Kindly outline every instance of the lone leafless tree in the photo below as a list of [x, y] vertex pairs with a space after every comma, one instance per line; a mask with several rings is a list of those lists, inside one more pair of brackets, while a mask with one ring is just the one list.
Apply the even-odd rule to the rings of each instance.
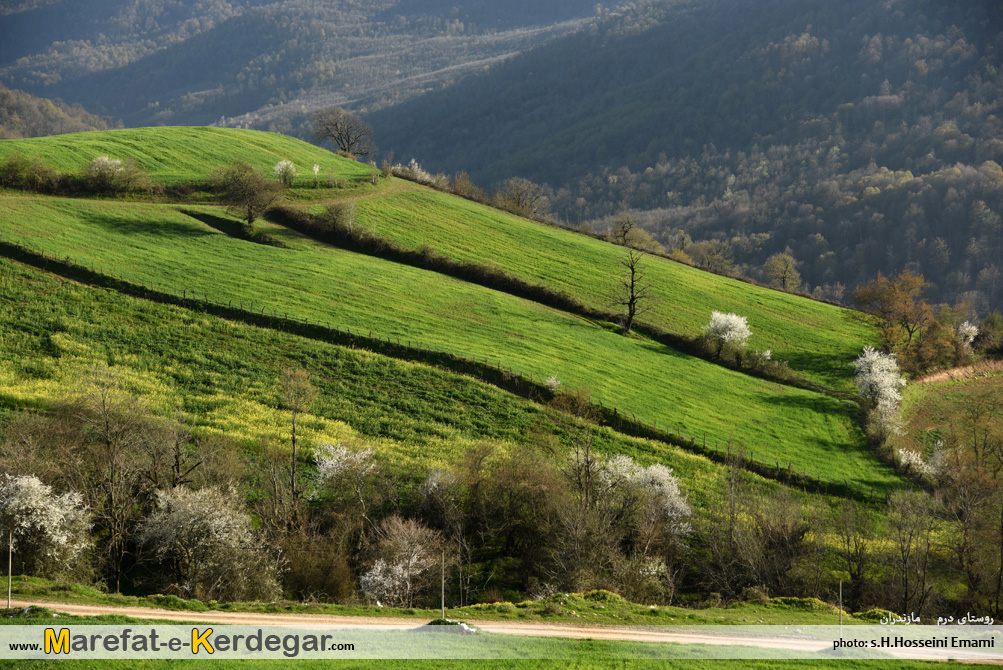
[[614, 299], [615, 305], [624, 308], [622, 335], [628, 335], [631, 331], [635, 319], [651, 308], [650, 299], [651, 284], [646, 277], [641, 263], [644, 253], [630, 248], [626, 254], [619, 262], [623, 270], [617, 284]]
[[372, 128], [358, 117], [343, 108], [331, 106], [318, 110], [311, 117], [313, 128], [313, 138], [318, 144], [333, 143], [340, 151], [357, 156], [368, 156], [375, 153]]

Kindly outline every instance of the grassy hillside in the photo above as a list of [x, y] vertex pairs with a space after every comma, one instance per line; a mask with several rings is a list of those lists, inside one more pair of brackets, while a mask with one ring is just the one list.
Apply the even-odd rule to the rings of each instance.
[[[286, 446], [289, 439], [289, 413], [280, 404], [279, 375], [284, 366], [307, 368], [320, 392], [317, 402], [300, 420], [298, 435], [309, 448], [327, 442], [372, 446], [390, 469], [411, 474], [451, 462], [462, 452], [480, 443], [491, 443], [508, 452], [556, 430], [541, 405], [517, 397], [475, 379], [436, 368], [281, 332], [232, 322], [192, 310], [162, 305], [79, 284], [0, 258], [0, 299], [13, 307], [0, 314], [0, 409], [42, 408], [79, 391], [95, 365], [108, 364], [132, 392], [144, 398], [153, 411], [170, 411], [176, 407], [193, 417], [201, 430], [249, 446], [264, 437]], [[597, 434], [597, 447], [608, 453], [624, 453], [646, 463], [661, 462], [675, 469], [695, 507], [706, 510], [726, 486], [726, 468], [663, 442], [632, 438], [603, 427]], [[747, 478], [759, 491], [775, 490], [777, 485], [748, 473]], [[831, 497], [812, 495], [812, 506], [825, 508], [835, 503]]]
[[166, 186], [204, 180], [213, 167], [227, 165], [237, 160], [245, 161], [270, 173], [273, 166], [281, 160], [289, 160], [296, 164], [304, 178], [308, 173], [312, 184], [312, 165], [320, 164], [322, 178], [332, 173], [338, 179], [353, 181], [366, 179], [374, 169], [363, 164], [340, 158], [330, 152], [280, 134], [205, 127], [162, 127], [69, 134], [59, 136], [0, 142], [0, 161], [16, 153], [29, 157], [40, 157], [57, 170], [73, 173], [82, 172], [93, 158], [103, 155], [122, 160], [132, 158], [158, 182]]
[[168, 205], [11, 196], [0, 219], [3, 237], [138, 282], [181, 294], [186, 291], [224, 303], [229, 302], [364, 333], [421, 342], [427, 346], [497, 363], [541, 380], [555, 373], [566, 385], [591, 387], [594, 399], [689, 436], [725, 447], [729, 440], [740, 441], [761, 460], [793, 463], [797, 469], [856, 482], [862, 487], [894, 481], [894, 475], [871, 454], [858, 427], [858, 411], [855, 403], [750, 377], [643, 339], [625, 339], [608, 327], [508, 295], [425, 271], [325, 246], [286, 230], [283, 249], [231, 238]]
[[[448, 256], [464, 261], [490, 262], [527, 281], [564, 290], [595, 309], [612, 310], [612, 289], [623, 270], [619, 263], [625, 252], [623, 248], [501, 212], [492, 208], [415, 185], [389, 193], [380, 193], [357, 201], [360, 222], [376, 229], [377, 234], [414, 248], [426, 244]], [[776, 359], [787, 361], [795, 369], [820, 382], [847, 390], [852, 369], [849, 365], [864, 345], [876, 342], [876, 331], [861, 319], [858, 313], [712, 274], [662, 258], [648, 256], [641, 265], [652, 284], [653, 310], [641, 319], [664, 330], [688, 336], [698, 335], [714, 310], [746, 315], [753, 333], [749, 346], [753, 349], [771, 349]]]
[[[872, 455], [859, 428], [859, 411], [854, 403], [752, 377], [679, 352], [644, 338], [622, 338], [610, 324], [597, 323], [505, 294], [415, 268], [334, 248], [272, 224], [261, 227], [286, 246], [267, 246], [230, 237], [202, 222], [208, 216], [227, 216], [217, 207], [10, 195], [0, 211], [0, 236], [127, 280], [178, 294], [206, 296], [217, 302], [412, 342], [512, 369], [538, 381], [555, 374], [566, 387], [588, 386], [597, 402], [723, 450], [730, 441], [742, 443], [760, 461], [849, 482], [864, 490], [897, 482], [897, 476]], [[495, 263], [526, 280], [565, 290], [587, 303], [604, 309], [604, 294], [622, 249], [586, 237], [536, 224], [398, 180], [352, 189], [296, 189], [293, 195], [308, 198], [335, 196], [356, 198], [360, 222], [411, 247], [427, 243], [456, 258]], [[754, 333], [753, 348], [771, 349], [813, 378], [845, 387], [851, 360], [873, 334], [848, 311], [701, 272], [654, 257], [647, 262], [660, 297], [654, 323], [675, 332], [695, 335], [714, 309], [746, 314]], [[96, 154], [135, 159], [164, 183], [200, 181], [213, 166], [241, 158], [266, 169], [282, 158], [303, 166], [317, 163], [340, 178], [362, 180], [372, 169], [286, 137], [248, 131], [185, 128], [115, 131], [0, 143], [0, 157], [17, 152], [41, 156], [63, 170], [78, 169]]]

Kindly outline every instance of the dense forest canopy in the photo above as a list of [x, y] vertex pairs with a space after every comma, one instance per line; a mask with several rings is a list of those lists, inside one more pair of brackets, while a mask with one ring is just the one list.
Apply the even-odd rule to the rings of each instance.
[[662, 243], [713, 269], [736, 268], [756, 277], [769, 255], [790, 249], [810, 290], [834, 299], [879, 270], [891, 273], [908, 267], [932, 280], [928, 295], [936, 301], [966, 299], [981, 311], [1002, 306], [1000, 215], [1003, 211], [1003, 124], [1000, 119], [1003, 10], [998, 4], [973, 0], [946, 3], [917, 0], [833, 3], [797, 0], [647, 2], [609, 13], [592, 29], [553, 42], [449, 88], [369, 116], [383, 147], [421, 159], [430, 170], [466, 170], [477, 181], [490, 185], [515, 174], [552, 185], [555, 213], [571, 222], [588, 221], [602, 228], [620, 209], [629, 209]]

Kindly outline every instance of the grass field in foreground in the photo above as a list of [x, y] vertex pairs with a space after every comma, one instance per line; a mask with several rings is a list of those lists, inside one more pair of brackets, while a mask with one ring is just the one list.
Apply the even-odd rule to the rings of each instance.
[[[493, 264], [526, 281], [563, 290], [590, 307], [610, 311], [612, 290], [623, 269], [619, 264], [625, 253], [623, 248], [585, 236], [532, 221], [412, 183], [409, 188], [386, 192], [375, 192], [356, 201], [359, 223], [405, 246], [417, 248], [425, 244], [454, 259]], [[647, 256], [641, 263], [652, 286], [652, 310], [640, 320], [676, 334], [698, 336], [714, 311], [734, 312], [747, 317], [753, 334], [749, 349], [772, 350], [775, 358], [786, 362], [812, 380], [845, 390], [850, 389], [851, 363], [865, 345], [876, 343], [877, 333], [857, 312], [705, 272], [661, 257]]]
[[283, 240], [289, 248], [270, 247], [228, 237], [170, 206], [27, 196], [5, 198], [0, 215], [0, 236], [142, 283], [181, 294], [183, 289], [224, 303], [243, 304], [359, 332], [395, 337], [501, 364], [541, 380], [555, 373], [568, 387], [588, 386], [599, 401], [678, 432], [724, 449], [729, 440], [739, 441], [761, 461], [793, 464], [796, 469], [854, 483], [864, 490], [901, 481], [866, 447], [858, 423], [858, 409], [854, 403], [750, 377], [681, 353], [649, 340], [624, 338], [601, 325], [504, 294], [425, 271], [320, 245], [288, 231]]
[[102, 155], [121, 160], [132, 158], [156, 181], [166, 186], [182, 183], [204, 182], [211, 169], [243, 160], [271, 176], [274, 167], [280, 160], [291, 160], [298, 169], [298, 184], [313, 184], [312, 165], [319, 164], [322, 184], [328, 175], [347, 181], [360, 181], [368, 179], [375, 169], [365, 164], [340, 157], [328, 151], [284, 135], [259, 131], [203, 127], [158, 127], [65, 134], [50, 137], [0, 141], [0, 163], [13, 154], [41, 158], [54, 168], [64, 173], [81, 174], [94, 158]]

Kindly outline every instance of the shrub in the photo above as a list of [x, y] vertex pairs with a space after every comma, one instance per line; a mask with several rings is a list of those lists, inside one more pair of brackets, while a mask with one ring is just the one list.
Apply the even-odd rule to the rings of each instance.
[[275, 565], [267, 558], [261, 542], [252, 530], [250, 517], [241, 510], [233, 495], [211, 488], [194, 491], [179, 487], [169, 491], [157, 491], [158, 509], [141, 522], [140, 542], [151, 549], [160, 566], [165, 569], [164, 579], [180, 596], [205, 600], [240, 600], [271, 599], [279, 595]]
[[121, 160], [110, 158], [106, 156], [100, 156], [92, 159], [85, 172], [85, 184], [89, 190], [99, 193], [110, 193], [117, 190], [117, 179], [119, 174], [124, 168]]
[[274, 166], [274, 173], [277, 179], [287, 187], [291, 187], [295, 181], [297, 174], [296, 168], [292, 162], [287, 160], [281, 160]]
[[8, 158], [0, 168], [0, 185], [21, 190], [44, 193], [50, 193], [56, 190], [59, 180], [58, 173], [39, 158], [27, 158], [15, 153]]
[[89, 526], [80, 493], [73, 492], [55, 495], [50, 487], [34, 476], [5, 476], [0, 482], [0, 527], [13, 533], [14, 563], [23, 574], [42, 575], [54, 573], [71, 564], [87, 545], [87, 531]]

